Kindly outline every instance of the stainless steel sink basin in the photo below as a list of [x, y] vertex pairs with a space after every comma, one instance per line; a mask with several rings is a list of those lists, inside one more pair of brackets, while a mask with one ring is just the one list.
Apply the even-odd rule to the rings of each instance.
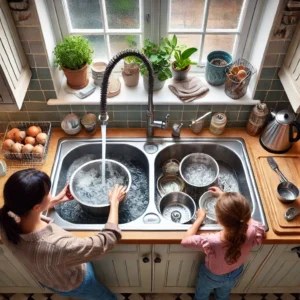
[[[191, 224], [184, 224], [174, 223], [165, 219], [160, 213], [158, 207], [160, 198], [156, 190], [156, 181], [162, 172], [162, 166], [165, 161], [171, 158], [181, 159], [190, 153], [199, 152], [207, 153], [217, 160], [221, 169], [220, 181], [225, 183], [225, 188], [232, 189], [237, 189], [248, 199], [251, 206], [253, 218], [267, 225], [261, 203], [244, 143], [242, 139], [224, 138], [182, 139], [176, 142], [170, 138], [131, 138], [129, 139], [107, 139], [107, 157], [121, 162], [128, 167], [133, 177], [133, 185], [126, 199], [120, 207], [120, 229], [125, 230], [187, 230]], [[63, 138], [59, 142], [51, 177], [53, 185], [51, 191], [52, 195], [56, 195], [64, 186], [72, 173], [79, 165], [89, 160], [100, 158], [102, 153], [101, 144], [101, 139], [85, 139]], [[53, 218], [58, 225], [69, 230], [98, 230], [102, 228], [107, 220], [88, 216], [74, 200], [63, 204], [48, 212], [49, 216]], [[202, 230], [220, 230], [222, 226], [212, 221], [206, 220]], [[197, 205], [200, 194], [191, 193]]]

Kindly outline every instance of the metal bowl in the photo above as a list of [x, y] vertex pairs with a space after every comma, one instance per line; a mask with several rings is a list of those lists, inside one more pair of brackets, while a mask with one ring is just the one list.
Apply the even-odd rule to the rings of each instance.
[[[95, 186], [100, 188], [101, 184], [101, 173], [102, 159], [90, 161], [80, 166], [72, 175], [70, 181], [70, 191], [73, 196], [78, 202], [82, 207], [84, 211], [93, 216], [100, 217], [107, 217], [109, 213], [110, 207], [110, 202], [107, 195], [107, 202], [100, 204], [88, 203], [84, 201], [79, 193], [78, 187], [81, 185], [81, 190], [88, 193], [88, 197], [93, 200], [93, 191], [95, 190]], [[129, 191], [132, 181], [131, 175], [128, 169], [122, 164], [113, 160], [107, 159], [105, 160], [106, 166], [106, 179], [109, 178], [118, 176], [119, 178], [118, 182], [111, 181], [111, 186], [107, 187], [112, 189], [114, 183], [118, 183], [122, 185], [127, 186], [126, 193]], [[87, 173], [91, 171], [94, 175], [90, 181], [85, 184], [88, 186], [83, 186], [82, 182], [87, 179]], [[124, 178], [123, 182], [119, 182], [121, 177], [125, 177]], [[108, 170], [107, 166], [110, 168]]]
[[[188, 184], [193, 187], [201, 188], [205, 188], [210, 186], [216, 182], [219, 174], [219, 167], [216, 161], [210, 156], [206, 154], [202, 153], [193, 153], [184, 157], [180, 164], [180, 174], [184, 181]], [[206, 181], [202, 179], [202, 175], [207, 174], [207, 170], [211, 170], [212, 175]], [[193, 179], [190, 175], [192, 171], [196, 174], [198, 171], [199, 177], [194, 176]], [[199, 169], [203, 166], [201, 170]]]
[[199, 200], [199, 208], [205, 209], [206, 211], [206, 217], [213, 221], [217, 221], [215, 210], [215, 205], [218, 198], [219, 197], [214, 197], [212, 193], [210, 191], [206, 191], [208, 192], [203, 193]]
[[193, 199], [188, 195], [182, 192], [172, 192], [165, 195], [161, 200], [159, 204], [159, 207], [161, 215], [168, 220], [177, 223], [183, 223], [181, 224], [187, 223], [194, 217], [196, 210], [196, 205]]
[[185, 183], [179, 176], [173, 175], [163, 175], [157, 179], [157, 189], [161, 197], [171, 192], [176, 192], [180, 191], [183, 192], [185, 188]]

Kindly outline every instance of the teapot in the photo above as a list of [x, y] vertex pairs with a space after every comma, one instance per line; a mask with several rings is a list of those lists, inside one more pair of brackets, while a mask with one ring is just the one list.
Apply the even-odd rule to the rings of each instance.
[[[271, 114], [273, 118], [267, 125], [263, 131], [260, 137], [260, 142], [263, 148], [268, 151], [272, 153], [278, 153], [278, 154], [287, 152], [292, 147], [293, 143], [298, 141], [300, 138], [300, 123], [294, 121], [294, 114], [286, 110], [281, 110], [276, 114], [274, 111], [270, 110]], [[296, 137], [294, 137], [294, 132], [297, 132]], [[293, 130], [296, 129], [296, 131]]]

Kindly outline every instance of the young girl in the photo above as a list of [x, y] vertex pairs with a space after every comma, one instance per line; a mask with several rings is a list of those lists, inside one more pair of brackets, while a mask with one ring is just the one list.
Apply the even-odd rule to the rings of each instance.
[[90, 261], [98, 259], [108, 251], [112, 249], [121, 237], [121, 233], [118, 227], [118, 212], [119, 202], [124, 198], [126, 187], [116, 185], [109, 195], [111, 204], [108, 220], [104, 230], [90, 237], [84, 238], [78, 238], [46, 220], [41, 213], [59, 203], [70, 200], [66, 197], [67, 185], [58, 196], [51, 198], [50, 191], [51, 184], [49, 176], [43, 172], [33, 169], [27, 169], [15, 173], [9, 178], [4, 187], [4, 205], [0, 211], [0, 235], [3, 242], [41, 284], [56, 293], [66, 296], [89, 299], [117, 299], [115, 295], [97, 282]]
[[205, 210], [199, 209], [197, 213], [198, 218], [187, 232], [181, 244], [186, 247], [198, 249], [206, 253], [205, 264], [201, 265], [196, 288], [195, 299], [200, 300], [209, 299], [210, 291], [214, 289], [215, 300], [229, 299], [230, 292], [235, 283], [240, 276], [243, 270], [243, 265], [252, 247], [256, 245], [260, 245], [263, 241], [265, 230], [264, 226], [251, 218], [251, 211], [248, 202], [242, 195], [232, 192], [225, 193], [215, 186], [209, 189], [214, 195], [219, 197], [215, 206], [216, 215], [218, 222], [222, 225], [224, 229], [218, 233], [212, 234], [196, 235], [197, 231], [204, 220], [206, 215]]

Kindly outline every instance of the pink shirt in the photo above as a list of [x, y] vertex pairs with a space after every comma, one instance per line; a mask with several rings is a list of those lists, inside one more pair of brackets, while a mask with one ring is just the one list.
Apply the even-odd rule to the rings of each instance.
[[265, 228], [263, 224], [254, 220], [251, 220], [248, 228], [247, 235], [247, 239], [241, 250], [241, 256], [236, 263], [230, 265], [226, 263], [225, 258], [226, 248], [223, 241], [221, 241], [221, 237], [220, 232], [213, 234], [194, 235], [186, 238], [182, 240], [181, 244], [185, 247], [196, 249], [205, 252], [206, 256], [205, 261], [206, 267], [213, 273], [217, 275], [221, 275], [229, 273], [243, 265], [250, 251], [254, 246], [261, 245], [263, 241], [265, 233]]

